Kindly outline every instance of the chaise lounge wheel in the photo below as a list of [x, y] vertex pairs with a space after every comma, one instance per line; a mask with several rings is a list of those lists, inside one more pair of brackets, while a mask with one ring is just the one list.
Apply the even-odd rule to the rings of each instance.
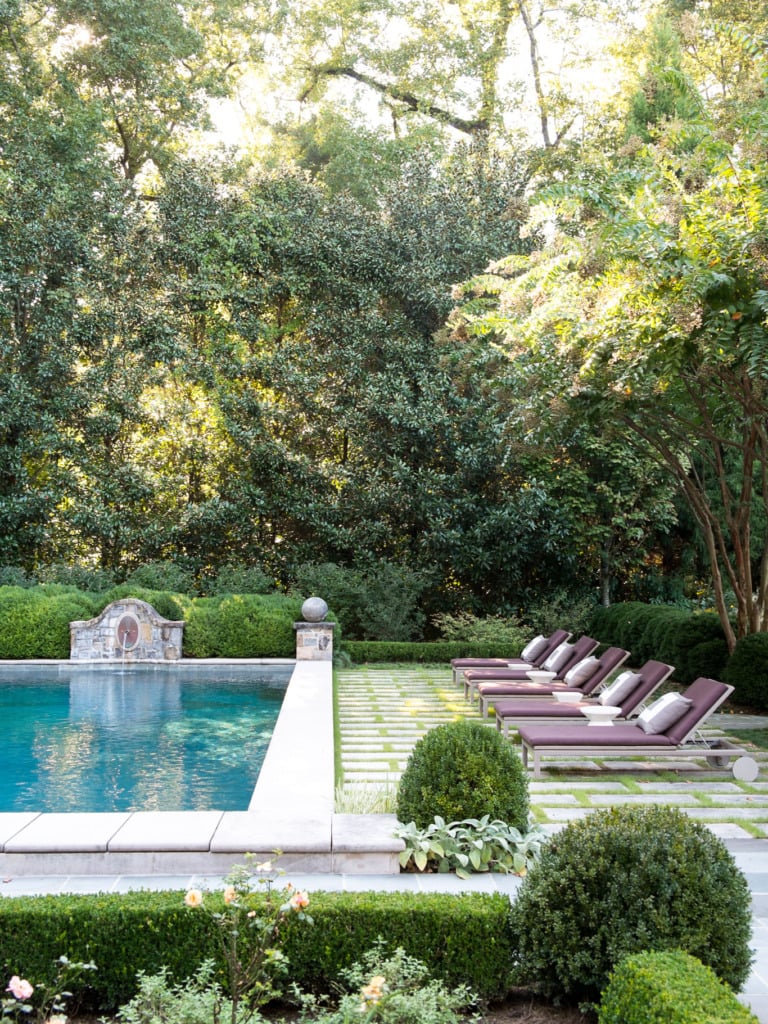
[[752, 782], [757, 778], [759, 770], [757, 762], [754, 758], [747, 756], [741, 756], [735, 760], [732, 769], [733, 777], [740, 781]]
[[731, 758], [725, 754], [720, 756], [707, 756], [706, 761], [710, 768], [726, 768], [730, 765]]

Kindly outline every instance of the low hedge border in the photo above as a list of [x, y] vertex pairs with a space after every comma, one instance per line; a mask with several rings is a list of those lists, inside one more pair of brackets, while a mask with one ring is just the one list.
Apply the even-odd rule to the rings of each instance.
[[406, 642], [384, 641], [359, 641], [345, 640], [341, 646], [355, 664], [372, 663], [421, 663], [442, 664], [455, 658], [474, 657], [478, 658], [495, 657], [503, 657], [508, 653], [510, 658], [519, 656], [519, 652], [508, 652], [500, 651], [499, 644], [494, 642], [461, 641]]
[[720, 980], [712, 970], [696, 958], [681, 950], [659, 952], [644, 952], [628, 957], [618, 965], [602, 995], [598, 1013], [598, 1024], [758, 1024], [758, 1018], [739, 1001], [731, 989]]
[[[88, 990], [78, 994], [95, 1012], [111, 1012], [134, 996], [138, 971], [154, 974], [164, 965], [176, 982], [190, 977], [203, 959], [211, 958], [221, 965], [219, 938], [210, 914], [184, 906], [184, 892], [139, 892], [121, 894], [0, 898], [0, 958], [7, 977], [17, 974], [37, 984], [54, 982], [55, 963], [62, 954], [74, 961], [94, 961], [98, 970], [88, 976]], [[391, 949], [399, 947], [426, 963], [432, 974], [451, 988], [466, 982], [482, 999], [499, 998], [507, 992], [511, 947], [508, 899], [501, 894], [468, 893], [455, 895], [370, 892], [352, 893], [312, 893], [309, 910], [315, 924], [288, 921], [282, 946], [290, 964], [290, 979], [308, 992], [330, 992], [338, 977], [382, 937]], [[213, 893], [205, 897], [210, 909], [216, 909], [220, 896]]]

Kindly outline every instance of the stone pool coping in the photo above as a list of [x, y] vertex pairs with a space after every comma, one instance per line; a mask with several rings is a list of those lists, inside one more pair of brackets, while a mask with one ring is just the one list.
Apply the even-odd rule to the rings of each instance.
[[[404, 844], [392, 835], [396, 819], [389, 815], [351, 815], [334, 813], [333, 671], [331, 661], [296, 661], [250, 805], [245, 811], [68, 813], [0, 812], [0, 873], [6, 876], [40, 875], [139, 875], [225, 872], [248, 852], [265, 861], [280, 850], [280, 868], [306, 873], [399, 874], [398, 854]], [[173, 666], [276, 663], [262, 659], [180, 659]], [[71, 662], [39, 661], [35, 664], [71, 666]], [[0, 661], [2, 667], [21, 663]]]

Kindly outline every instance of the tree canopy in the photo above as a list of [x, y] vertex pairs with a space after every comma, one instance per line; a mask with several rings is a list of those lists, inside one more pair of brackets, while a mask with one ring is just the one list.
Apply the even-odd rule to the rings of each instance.
[[438, 611], [520, 612], [561, 590], [607, 602], [621, 596], [671, 598], [664, 578], [678, 574], [681, 592], [709, 591], [731, 639], [768, 626], [768, 455], [764, 391], [767, 363], [765, 14], [749, 3], [555, 3], [460, 0], [395, 8], [385, 0], [292, 4], [149, 0], [133, 7], [113, 0], [8, 0], [0, 7], [0, 564], [38, 573], [51, 564], [89, 567], [121, 579], [146, 562], [174, 562], [201, 582], [228, 566], [252, 567], [287, 589], [313, 564], [349, 567], [361, 575], [398, 572], [420, 596], [422, 619]]

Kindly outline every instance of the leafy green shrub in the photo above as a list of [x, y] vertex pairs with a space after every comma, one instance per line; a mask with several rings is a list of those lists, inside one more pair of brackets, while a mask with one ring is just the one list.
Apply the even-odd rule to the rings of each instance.
[[676, 809], [661, 807], [623, 807], [594, 813], [584, 820], [571, 823], [544, 848], [539, 865], [525, 877], [510, 914], [515, 952], [514, 979], [553, 998], [596, 1001], [614, 967], [627, 955], [647, 950], [683, 949], [710, 965], [720, 977], [738, 991], [749, 973], [751, 916], [748, 886], [726, 848], [707, 828]]
[[768, 633], [756, 633], [739, 639], [724, 671], [723, 680], [736, 687], [732, 698], [736, 703], [759, 710], [768, 709]]
[[[724, 667], [724, 658], [727, 658], [727, 646], [722, 626], [717, 615], [713, 612], [694, 612], [683, 614], [667, 638], [669, 659], [663, 658], [676, 666], [675, 678], [681, 683], [688, 684], [701, 674], [711, 677], [718, 677], [717, 673]], [[712, 666], [703, 672], [697, 670], [702, 663], [702, 652], [695, 654], [697, 648], [704, 644], [711, 644], [716, 641], [720, 644], [720, 648], [708, 648], [710, 655], [719, 650], [719, 655]]]
[[459, 1024], [466, 1018], [459, 1012], [473, 1004], [477, 998], [468, 986], [462, 985], [450, 992], [440, 980], [431, 979], [426, 964], [399, 948], [388, 954], [385, 943], [380, 941], [363, 956], [363, 960], [342, 973], [342, 981], [347, 991], [335, 1009], [325, 1010], [321, 1001], [311, 996], [303, 998], [299, 1021], [303, 1024], [344, 1024], [357, 1019], [366, 1021], [374, 1018], [384, 1024]]
[[712, 970], [695, 957], [679, 950], [664, 952], [643, 952], [626, 958], [617, 966], [602, 996], [598, 1012], [598, 1024], [758, 1024], [758, 1019], [737, 999], [732, 990], [719, 979]]
[[399, 827], [394, 834], [405, 841], [405, 848], [399, 855], [400, 866], [406, 870], [410, 867], [418, 871], [455, 872], [458, 877], [467, 878], [474, 872], [494, 872], [524, 874], [538, 861], [545, 835], [540, 825], [533, 825], [525, 833], [503, 821], [493, 821], [486, 815], [479, 819], [469, 819], [448, 823], [438, 816], [427, 828], [418, 828], [414, 822]]
[[11, 587], [29, 588], [37, 585], [37, 581], [26, 574], [25, 569], [15, 566], [0, 566], [0, 587], [13, 586]]
[[266, 594], [275, 590], [275, 583], [260, 566], [225, 565], [218, 568], [215, 575], [204, 583], [205, 594], [212, 596], [226, 594]]
[[324, 599], [340, 623], [345, 636], [356, 639], [406, 641], [419, 638], [422, 634], [424, 616], [417, 605], [426, 585], [421, 576], [405, 567], [382, 561], [364, 568], [339, 566], [335, 563], [305, 564], [296, 569], [296, 585], [302, 593], [315, 595]]
[[296, 648], [294, 623], [301, 618], [301, 600], [281, 594], [259, 595], [250, 594], [238, 595], [225, 594], [217, 597], [194, 600], [189, 607], [184, 642], [185, 655], [192, 657], [294, 657]]
[[63, 587], [38, 586], [33, 588], [7, 587], [0, 588], [0, 658], [11, 659], [49, 658], [54, 659], [67, 659], [70, 653], [69, 621], [91, 618], [97, 610], [94, 596]]
[[566, 629], [576, 635], [588, 632], [588, 627], [592, 619], [595, 608], [595, 600], [591, 594], [574, 595], [573, 591], [564, 588], [555, 591], [546, 598], [531, 604], [525, 609], [525, 618], [535, 634], [549, 635], [557, 629]]
[[175, 563], [168, 561], [158, 561], [143, 564], [135, 569], [127, 578], [125, 583], [147, 589], [157, 591], [166, 591], [181, 594], [192, 595], [197, 591], [193, 573]]
[[689, 649], [685, 661], [686, 666], [685, 677], [680, 682], [692, 681], [701, 676], [719, 679], [723, 679], [729, 659], [727, 643], [724, 638], [702, 642]]
[[[84, 990], [77, 990], [86, 1005], [105, 1013], [133, 998], [137, 990], [137, 973], [154, 975], [163, 964], [173, 984], [193, 977], [204, 960], [214, 960], [219, 978], [225, 975], [217, 926], [211, 915], [192, 913], [184, 904], [184, 892], [136, 892], [124, 894], [75, 895], [7, 898], [0, 901], [0, 960], [8, 973], [54, 983], [54, 962], [64, 948], [72, 958], [92, 959], [97, 967]], [[359, 960], [361, 950], [372, 948], [379, 937], [425, 962], [431, 974], [448, 985], [468, 984], [484, 999], [505, 994], [511, 948], [507, 925], [509, 902], [503, 894], [464, 894], [460, 895], [366, 892], [362, 893], [312, 893], [312, 927], [290, 924], [284, 933], [282, 948], [290, 963], [290, 978], [307, 991], [328, 992], [344, 970]], [[220, 894], [206, 894], [206, 901], [222, 901]]]
[[485, 816], [512, 825], [522, 832], [528, 828], [529, 805], [527, 773], [512, 745], [504, 741], [500, 733], [477, 722], [462, 720], [433, 728], [415, 744], [400, 780], [397, 805], [397, 817], [404, 824], [413, 822], [419, 827], [425, 828], [438, 816], [449, 822]]
[[59, 584], [96, 594], [104, 592], [116, 584], [114, 574], [106, 570], [89, 566], [58, 564], [51, 564], [40, 568], [35, 574], [38, 582], [42, 584]]
[[433, 616], [432, 621], [444, 639], [450, 641], [476, 641], [493, 645], [500, 649], [518, 653], [532, 637], [531, 629], [525, 626], [516, 618], [498, 616], [478, 617], [468, 612], [442, 613]]
[[123, 583], [100, 595], [98, 610], [100, 612], [111, 603], [123, 598], [134, 598], [150, 604], [160, 616], [171, 621], [186, 620], [185, 610], [190, 601], [180, 594], [174, 594], [150, 589], [131, 583]]
[[[129, 1002], [119, 1008], [118, 1016], [122, 1024], [207, 1024], [217, 1021], [227, 1021], [232, 1024], [232, 1001], [225, 996], [220, 985], [215, 979], [215, 964], [211, 959], [203, 962], [192, 976], [174, 984], [169, 977], [169, 970], [164, 966], [155, 974], [149, 975], [142, 971], [137, 974], [137, 992]], [[234, 1024], [248, 1024], [254, 1015], [248, 1007], [238, 1007], [235, 1011]]]

